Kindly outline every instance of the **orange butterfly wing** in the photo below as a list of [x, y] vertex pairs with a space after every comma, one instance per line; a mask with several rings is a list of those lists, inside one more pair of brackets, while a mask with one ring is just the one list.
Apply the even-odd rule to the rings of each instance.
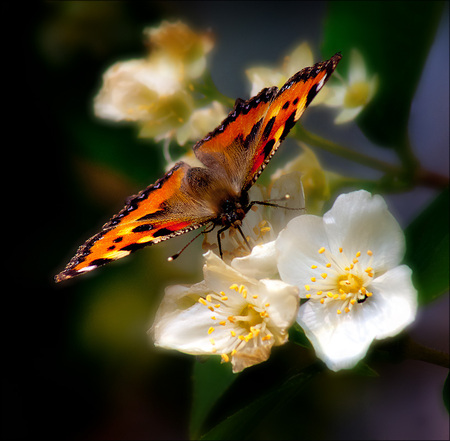
[[237, 100], [234, 108], [220, 126], [210, 133], [193, 147], [195, 155], [202, 163], [211, 168], [216, 168], [222, 173], [228, 173], [229, 177], [240, 190], [249, 190], [291, 129], [301, 116], [306, 108], [331, 75], [341, 58], [339, 52], [329, 60], [301, 70], [289, 79], [279, 91], [276, 87], [264, 89], [256, 96], [246, 101]]
[[137, 195], [129, 198], [126, 206], [107, 223], [103, 226], [102, 231], [91, 238], [81, 247], [62, 272], [54, 278], [58, 282], [94, 269], [109, 262], [126, 256], [132, 252], [145, 246], [160, 242], [203, 226], [215, 217], [215, 213], [199, 199], [201, 195], [192, 190], [189, 175], [194, 169], [180, 161], [162, 178], [142, 191]]
[[142, 247], [160, 242], [200, 227], [210, 222], [220, 226], [224, 200], [238, 200], [252, 186], [283, 140], [311, 101], [328, 79], [341, 58], [338, 53], [329, 60], [304, 69], [290, 78], [280, 90], [274, 87], [264, 89], [256, 96], [246, 101], [238, 99], [233, 109], [219, 127], [197, 143], [193, 148], [195, 155], [206, 167], [192, 167], [180, 161], [157, 182], [129, 199], [127, 205], [105, 225], [100, 232], [91, 238], [80, 248], [63, 271], [54, 278], [58, 282], [92, 270], [111, 261], [121, 258]]

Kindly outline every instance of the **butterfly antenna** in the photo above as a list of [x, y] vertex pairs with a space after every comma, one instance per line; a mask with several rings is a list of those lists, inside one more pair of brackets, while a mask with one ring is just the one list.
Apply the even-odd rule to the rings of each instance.
[[306, 208], [302, 207], [297, 208], [282, 206], [284, 205], [275, 204], [272, 202], [285, 201], [289, 199], [290, 199], [290, 195], [286, 194], [284, 197], [276, 199], [270, 199], [266, 201], [251, 201], [250, 203], [250, 207], [256, 204], [259, 205], [269, 206], [273, 207], [286, 209], [289, 210], [303, 210]]
[[208, 229], [209, 227], [199, 233], [192, 239], [179, 251], [166, 259], [170, 262], [174, 260], [179, 257], [184, 250], [201, 235], [210, 232], [214, 227], [214, 225], [212, 225], [212, 228]]

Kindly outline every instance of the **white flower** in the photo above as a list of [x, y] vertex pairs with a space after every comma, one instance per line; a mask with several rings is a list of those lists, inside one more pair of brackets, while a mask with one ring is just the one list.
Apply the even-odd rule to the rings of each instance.
[[94, 100], [94, 112], [98, 117], [115, 121], [146, 121], [152, 119], [152, 109], [160, 98], [173, 95], [181, 90], [182, 86], [177, 71], [171, 63], [164, 59], [158, 59], [151, 62], [146, 59], [136, 59], [127, 61], [115, 63], [103, 74], [103, 86]]
[[288, 340], [288, 328], [294, 323], [298, 308], [298, 289], [279, 280], [259, 280], [243, 275], [226, 264], [212, 252], [205, 253], [204, 281], [191, 286], [176, 285], [166, 288], [165, 296], [156, 315], [155, 321], [149, 333], [153, 334], [155, 345], [195, 355], [220, 354], [224, 362], [230, 361], [234, 372], [238, 372], [250, 366], [264, 361], [269, 357], [272, 346], [282, 345]]
[[372, 196], [365, 191], [357, 191], [338, 197], [333, 206], [322, 218], [310, 215], [306, 215], [293, 219], [281, 233], [276, 242], [278, 257], [278, 269], [282, 280], [299, 287], [300, 297], [310, 299], [300, 307], [297, 320], [314, 346], [317, 355], [333, 370], [353, 367], [366, 353], [374, 339], [381, 339], [396, 335], [415, 319], [417, 307], [417, 293], [411, 282], [411, 271], [406, 265], [399, 265], [405, 250], [404, 235], [396, 221], [389, 212], [383, 199], [379, 196]]
[[[263, 88], [267, 87], [276, 86], [280, 88], [289, 78], [304, 67], [312, 66], [314, 63], [314, 59], [312, 51], [308, 43], [305, 42], [296, 47], [291, 54], [285, 57], [283, 64], [280, 68], [258, 67], [251, 68], [246, 70], [246, 74], [251, 83], [251, 96], [257, 95]], [[324, 88], [322, 92], [314, 99], [311, 105], [315, 105], [319, 104], [325, 100], [327, 93], [327, 88]]]
[[148, 57], [115, 63], [104, 73], [102, 86], [94, 101], [94, 112], [97, 117], [114, 121], [129, 121], [137, 123], [140, 128], [139, 137], [151, 137], [158, 141], [178, 135], [176, 130], [181, 130], [180, 139], [184, 137], [184, 143], [191, 133], [185, 128], [191, 126], [189, 118], [194, 110], [194, 102], [188, 83], [202, 74], [206, 66], [206, 53], [210, 51], [213, 45], [209, 33], [197, 34], [182, 22], [170, 23], [164, 21], [158, 28], [148, 28], [144, 31], [150, 51]]
[[220, 124], [226, 117], [227, 113], [223, 105], [217, 101], [213, 101], [210, 105], [193, 111], [187, 123], [178, 129], [176, 134], [176, 138], [179, 145], [184, 145], [188, 140], [193, 141], [197, 141]]
[[[329, 85], [329, 93], [324, 102], [327, 106], [334, 107], [340, 107], [343, 109], [338, 115], [335, 120], [336, 125], [348, 122], [356, 118], [356, 117], [372, 99], [376, 92], [378, 83], [378, 79], [376, 75], [369, 78], [362, 55], [354, 48], [350, 54], [349, 70], [348, 81], [341, 79], [342, 85]], [[335, 75], [337, 79], [340, 75]]]

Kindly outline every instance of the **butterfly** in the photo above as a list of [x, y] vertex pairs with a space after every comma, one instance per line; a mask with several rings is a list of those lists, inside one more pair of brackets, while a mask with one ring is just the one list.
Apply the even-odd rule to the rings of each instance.
[[220, 125], [193, 146], [194, 154], [204, 167], [193, 167], [183, 162], [178, 162], [161, 178], [137, 194], [128, 198], [125, 207], [105, 224], [100, 232], [89, 239], [81, 246], [62, 272], [54, 277], [57, 282], [88, 272], [110, 262], [124, 257], [137, 250], [205, 226], [209, 233], [214, 227], [219, 227], [218, 236], [220, 250], [220, 233], [230, 228], [240, 229], [241, 222], [254, 203], [249, 201], [248, 191], [256, 181], [287, 135], [316, 95], [330, 77], [342, 56], [338, 52], [328, 60], [303, 69], [295, 74], [279, 89], [275, 87], [266, 88], [248, 100], [237, 99], [233, 109]]

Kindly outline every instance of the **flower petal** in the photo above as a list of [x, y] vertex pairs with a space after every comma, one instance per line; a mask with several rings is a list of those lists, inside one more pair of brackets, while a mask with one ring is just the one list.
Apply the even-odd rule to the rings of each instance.
[[277, 274], [277, 267], [276, 254], [275, 241], [272, 241], [265, 244], [254, 246], [250, 255], [243, 257], [237, 257], [231, 261], [231, 266], [242, 273], [246, 274], [258, 279], [271, 277]]
[[411, 276], [412, 272], [410, 268], [405, 265], [402, 265], [388, 271], [374, 280], [370, 287], [373, 292], [373, 300], [379, 302], [382, 315], [374, 320], [377, 327], [376, 339], [381, 339], [394, 336], [415, 320], [418, 305], [417, 300], [417, 292], [412, 283]]
[[354, 256], [359, 250], [362, 254], [360, 260], [362, 266], [370, 260], [365, 251], [371, 250], [374, 256], [372, 265], [377, 273], [382, 272], [399, 264], [405, 252], [405, 241], [403, 232], [395, 219], [389, 211], [383, 198], [377, 195], [373, 196], [364, 190], [360, 190], [339, 196], [330, 210], [322, 217], [331, 248], [332, 253], [337, 254], [341, 246], [348, 257]]
[[325, 257], [317, 251], [322, 247], [329, 248], [329, 243], [321, 217], [310, 215], [302, 215], [291, 220], [285, 229], [280, 234], [276, 241], [276, 246], [278, 258], [277, 263], [279, 273], [282, 280], [288, 283], [300, 287], [300, 296], [303, 296], [305, 290], [304, 286], [309, 280], [311, 276], [311, 265], [316, 265], [320, 263], [326, 264]]

